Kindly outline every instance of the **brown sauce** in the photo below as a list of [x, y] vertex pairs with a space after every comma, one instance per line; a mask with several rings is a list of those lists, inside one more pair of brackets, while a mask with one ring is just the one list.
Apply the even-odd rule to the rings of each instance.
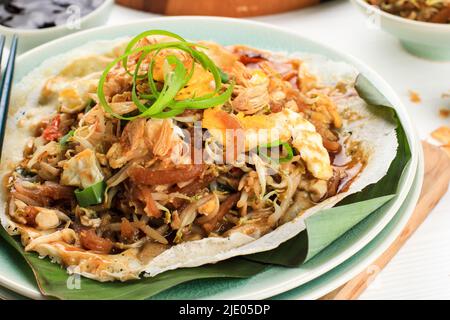
[[350, 146], [349, 147], [346, 139], [341, 138], [339, 142], [342, 147], [339, 153], [333, 155], [331, 159], [332, 161], [332, 166], [343, 169], [346, 175], [340, 181], [337, 190], [338, 193], [347, 191], [352, 183], [359, 175], [366, 166], [366, 162], [364, 154], [357, 144]]

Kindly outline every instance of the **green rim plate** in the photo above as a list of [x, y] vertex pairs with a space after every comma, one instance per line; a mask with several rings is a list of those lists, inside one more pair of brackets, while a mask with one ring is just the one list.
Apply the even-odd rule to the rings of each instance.
[[[401, 179], [399, 195], [370, 218], [363, 228], [353, 229], [334, 243], [334, 250], [331, 255], [321, 254], [307, 263], [297, 268], [270, 267], [265, 271], [249, 279], [242, 280], [230, 279], [193, 281], [168, 290], [155, 297], [161, 299], [206, 298], [229, 299], [254, 299], [267, 298], [294, 288], [306, 283], [333, 269], [359, 251], [377, 235], [389, 222], [399, 209], [410, 189], [416, 172], [418, 157], [416, 138], [412, 125], [401, 101], [389, 85], [370, 68], [355, 58], [349, 55], [295, 33], [270, 25], [252, 21], [227, 18], [209, 17], [183, 17], [169, 18], [163, 17], [117, 26], [108, 26], [80, 32], [48, 43], [30, 51], [18, 58], [15, 82], [20, 79], [51, 56], [69, 51], [93, 40], [112, 39], [134, 35], [141, 31], [153, 28], [166, 29], [192, 39], [203, 39], [212, 40], [225, 44], [242, 43], [264, 49], [276, 51], [294, 52], [298, 51], [322, 54], [333, 60], [346, 62], [354, 66], [374, 84], [395, 107], [407, 134], [411, 149], [412, 157]], [[0, 249], [0, 285], [31, 298], [42, 298], [38, 290], [32, 274], [17, 255], [3, 245]]]

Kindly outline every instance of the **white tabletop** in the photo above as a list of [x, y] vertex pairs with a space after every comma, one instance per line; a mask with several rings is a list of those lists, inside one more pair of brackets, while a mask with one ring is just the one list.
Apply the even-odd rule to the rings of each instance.
[[[445, 106], [450, 107], [450, 100], [441, 98], [442, 93], [450, 91], [450, 63], [431, 62], [411, 56], [402, 49], [396, 39], [381, 31], [369, 27], [364, 17], [347, 1], [337, 0], [308, 9], [278, 15], [259, 17], [254, 19], [281, 26], [316, 39], [356, 56], [374, 69], [389, 82], [403, 100], [422, 139], [429, 139], [429, 133], [440, 125], [450, 124], [450, 119], [441, 119], [438, 114], [438, 109]], [[450, 194], [447, 194], [424, 223], [364, 293], [361, 299], [450, 299]], [[108, 24], [118, 24], [157, 15], [148, 14], [116, 6]], [[414, 104], [409, 101], [408, 90], [418, 91], [423, 101], [419, 104]]]

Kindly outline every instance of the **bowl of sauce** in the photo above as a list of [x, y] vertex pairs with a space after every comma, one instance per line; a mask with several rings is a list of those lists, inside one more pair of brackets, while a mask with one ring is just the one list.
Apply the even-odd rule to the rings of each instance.
[[23, 52], [39, 45], [74, 32], [102, 25], [106, 22], [111, 11], [114, 0], [0, 0], [0, 33], [9, 37], [16, 33], [19, 37], [19, 52]]

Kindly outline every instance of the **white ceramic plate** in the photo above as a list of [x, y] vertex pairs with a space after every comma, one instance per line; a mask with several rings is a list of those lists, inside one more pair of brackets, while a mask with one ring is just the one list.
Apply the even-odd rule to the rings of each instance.
[[[188, 290], [184, 285], [171, 289], [158, 296], [160, 298], [181, 298], [187, 293], [192, 298], [254, 299], [267, 298], [299, 286], [329, 271], [346, 260], [367, 245], [389, 222], [399, 209], [409, 192], [415, 176], [418, 160], [418, 150], [413, 128], [402, 103], [390, 86], [374, 71], [354, 57], [289, 31], [266, 24], [244, 20], [212, 17], [177, 17], [175, 18], [155, 18], [123, 25], [103, 27], [85, 31], [59, 39], [31, 50], [18, 58], [15, 81], [17, 81], [48, 58], [78, 47], [90, 41], [105, 39], [113, 39], [125, 36], [131, 36], [148, 29], [166, 29], [180, 34], [189, 39], [202, 39], [213, 40], [226, 45], [240, 43], [268, 50], [292, 52], [301, 51], [322, 54], [334, 60], [346, 62], [353, 65], [377, 87], [395, 107], [403, 125], [412, 151], [412, 158], [407, 166], [399, 184], [400, 190], [396, 198], [382, 208], [383, 214], [370, 216], [370, 226], [347, 238], [341, 239], [339, 248], [327, 256], [321, 255], [297, 268], [289, 268], [271, 267], [265, 271], [249, 279], [242, 280], [210, 281], [195, 281], [188, 284], [192, 290]], [[30, 274], [24, 275], [13, 267], [16, 262], [0, 248], [0, 268], [0, 285], [31, 298], [42, 298]]]
[[416, 177], [410, 192], [407, 198], [396, 215], [382, 231], [365, 247], [349, 259], [330, 271], [308, 283], [279, 295], [272, 297], [274, 299], [318, 299], [338, 288], [365, 270], [371, 275], [376, 275], [380, 270], [375, 266], [370, 265], [385, 252], [401, 233], [404, 229], [414, 211], [421, 192], [424, 173], [424, 161], [422, 149], [420, 147], [420, 154]]

